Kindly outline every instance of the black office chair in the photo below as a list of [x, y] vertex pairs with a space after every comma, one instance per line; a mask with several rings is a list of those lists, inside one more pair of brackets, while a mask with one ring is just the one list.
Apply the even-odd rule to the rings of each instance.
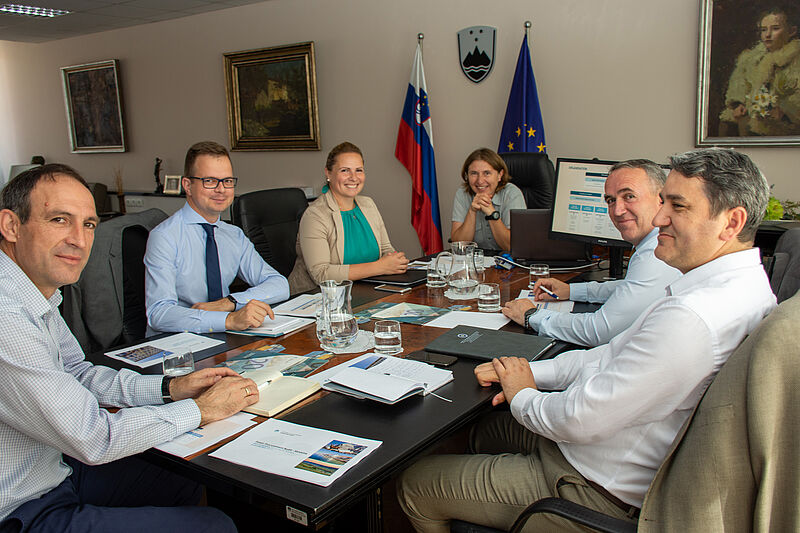
[[159, 208], [113, 218], [98, 225], [91, 254], [78, 282], [63, 287], [62, 316], [86, 354], [107, 349], [120, 344], [133, 342], [144, 338], [146, 330], [143, 259], [150, 230], [168, 217]]
[[522, 190], [526, 204], [528, 209], [548, 209], [552, 208], [553, 201], [555, 174], [554, 167], [546, 153], [500, 153], [501, 158], [506, 162], [511, 178], [511, 182]]
[[297, 188], [277, 188], [246, 193], [236, 198], [232, 208], [232, 222], [241, 228], [267, 263], [284, 276], [288, 276], [293, 269], [296, 258], [296, 242], [300, 219], [308, 204], [303, 191]]
[[779, 303], [795, 294], [800, 288], [800, 228], [794, 228], [787, 231], [778, 239], [773, 256], [770, 277], [770, 281], [772, 289], [777, 298]]
[[[742, 342], [722, 368], [677, 436], [646, 495], [638, 524], [614, 518], [561, 498], [545, 498], [532, 504], [521, 513], [509, 531], [518, 533], [535, 513], [550, 513], [605, 533], [645, 531], [716, 531], [761, 529], [753, 523], [729, 523], [734, 520], [725, 510], [746, 500], [753, 506], [743, 514], [750, 514], [753, 521], [770, 515], [770, 510], [794, 509], [799, 496], [796, 480], [796, 466], [800, 460], [800, 441], [794, 435], [800, 402], [800, 368], [796, 363], [800, 355], [800, 344], [792, 341], [800, 315], [800, 293], [783, 302]], [[459, 521], [452, 521], [450, 531], [461, 533], [502, 533], [498, 530]], [[716, 485], [716, 492], [698, 494], [693, 489], [701, 479], [704, 486]], [[692, 509], [685, 509], [687, 499], [675, 496], [692, 493]], [[774, 441], [779, 443], [777, 456], [767, 455]], [[735, 456], [725, 455], [727, 461], [715, 460], [719, 453], [730, 454], [733, 449]], [[745, 438], [726, 438], [746, 432]], [[720, 451], [721, 441], [727, 449]], [[769, 402], [772, 408], [762, 409]]]

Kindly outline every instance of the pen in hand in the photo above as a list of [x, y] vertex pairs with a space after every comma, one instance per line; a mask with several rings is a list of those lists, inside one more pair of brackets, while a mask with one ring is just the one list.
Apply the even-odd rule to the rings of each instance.
[[540, 289], [548, 295], [557, 300], [560, 298], [551, 290], [543, 286], [540, 286], [539, 289]]

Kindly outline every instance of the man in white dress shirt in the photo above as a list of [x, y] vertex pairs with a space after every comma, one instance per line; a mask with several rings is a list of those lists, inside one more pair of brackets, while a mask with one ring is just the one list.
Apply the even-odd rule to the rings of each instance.
[[610, 169], [604, 188], [609, 217], [624, 239], [636, 248], [630, 258], [624, 279], [612, 281], [568, 284], [554, 278], [538, 280], [533, 291], [537, 300], [545, 301], [554, 299], [543, 291], [542, 286], [554, 292], [559, 299], [603, 304], [597, 311], [590, 313], [564, 313], [538, 308], [527, 298], [509, 301], [503, 308], [503, 313], [519, 324], [540, 334], [576, 344], [592, 347], [607, 343], [616, 335], [628, 328], [651, 303], [665, 295], [665, 287], [679, 277], [680, 272], [654, 256], [658, 231], [651, 222], [661, 203], [659, 194], [667, 177], [661, 167], [648, 159], [634, 159], [617, 163]]
[[[767, 182], [749, 158], [732, 150], [702, 149], [671, 157], [672, 170], [660, 195], [664, 203], [652, 222], [660, 229], [655, 255], [684, 274], [667, 287], [667, 295], [651, 304], [631, 327], [596, 349], [568, 351], [551, 360], [530, 363], [523, 358], [505, 357], [477, 366], [475, 373], [481, 386], [500, 382], [502, 389], [493, 399], [494, 405], [509, 401], [510, 413], [491, 414], [474, 427], [470, 444], [472, 455], [425, 456], [401, 476], [398, 498], [417, 531], [447, 532], [451, 518], [507, 530], [527, 504], [549, 495], [566, 498], [622, 519], [636, 520], [647, 489], [674, 438], [716, 373], [741, 341], [776, 305], [757, 249], [751, 246], [769, 197]], [[535, 525], [545, 532], [563, 519], [537, 516]]]

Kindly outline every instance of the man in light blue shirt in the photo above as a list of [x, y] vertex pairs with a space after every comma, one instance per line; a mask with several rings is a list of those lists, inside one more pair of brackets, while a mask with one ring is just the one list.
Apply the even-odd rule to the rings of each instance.
[[554, 300], [540, 288], [545, 287], [557, 295], [559, 300], [602, 303], [601, 308], [592, 313], [563, 313], [537, 308], [530, 300], [522, 299], [508, 302], [502, 312], [518, 323], [541, 334], [572, 343], [592, 347], [607, 343], [615, 336], [629, 327], [650, 304], [665, 295], [665, 287], [681, 276], [679, 271], [654, 256], [658, 231], [651, 223], [661, 204], [659, 194], [666, 180], [665, 172], [653, 162], [645, 159], [618, 162], [610, 170], [605, 185], [605, 198], [610, 218], [625, 240], [636, 248], [629, 260], [625, 279], [615, 281], [568, 284], [552, 278], [539, 280], [534, 289], [536, 300]]
[[[185, 206], [150, 232], [144, 262], [146, 267], [145, 290], [149, 334], [158, 331], [175, 331], [208, 332], [245, 329], [261, 326], [266, 316], [275, 317], [269, 305], [289, 298], [289, 281], [264, 261], [241, 229], [220, 220], [220, 214], [232, 204], [236, 182], [227, 150], [215, 142], [200, 142], [190, 147], [187, 153], [182, 184], [188, 201]], [[237, 276], [251, 286], [247, 291], [229, 294], [229, 286]], [[215, 245], [218, 253], [212, 253]]]

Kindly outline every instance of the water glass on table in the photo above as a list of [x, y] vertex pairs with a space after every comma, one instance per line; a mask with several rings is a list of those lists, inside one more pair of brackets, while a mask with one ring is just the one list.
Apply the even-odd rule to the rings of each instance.
[[171, 353], [167, 352], [162, 358], [163, 374], [169, 376], [176, 377], [188, 374], [195, 370], [194, 361], [192, 352]]
[[478, 286], [478, 310], [482, 312], [496, 312], [500, 311], [500, 291], [498, 283], [485, 283]]
[[476, 271], [480, 280], [483, 280], [485, 277], [485, 267], [484, 250], [476, 248], [473, 253], [475, 258], [473, 259]]
[[542, 279], [549, 278], [550, 276], [549, 265], [545, 264], [534, 264], [530, 266], [529, 289], [533, 289], [537, 280]]
[[444, 273], [437, 263], [436, 258], [432, 258], [429, 263], [427, 270], [427, 287], [432, 288], [442, 288], [446, 286], [446, 281]]
[[375, 352], [385, 355], [393, 355], [402, 352], [402, 336], [399, 322], [395, 320], [382, 320], [375, 322], [374, 328]]

